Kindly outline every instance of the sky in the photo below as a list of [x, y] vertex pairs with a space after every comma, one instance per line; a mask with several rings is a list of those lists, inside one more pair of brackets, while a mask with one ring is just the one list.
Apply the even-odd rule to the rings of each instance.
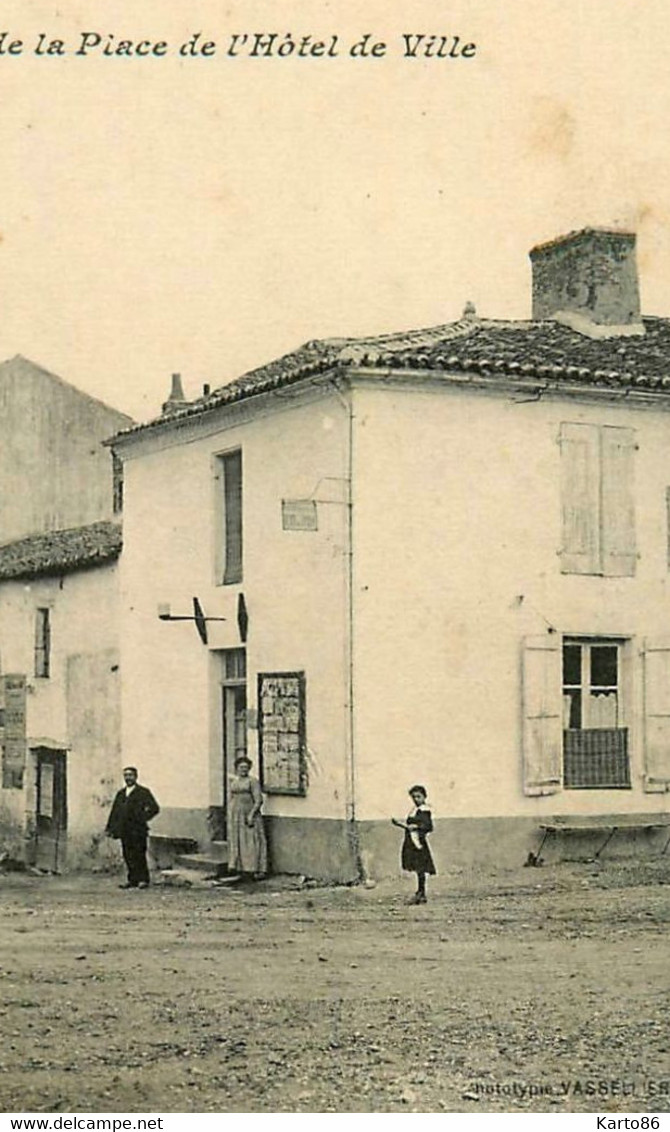
[[[666, 56], [670, 33], [670, 7], [665, 0], [560, 0], [461, 0], [448, 4], [296, 0], [194, 0], [188, 6], [173, 0], [76, 0], [65, 13], [43, 0], [9, 0], [1, 6], [0, 31], [24, 43], [21, 54], [0, 54], [0, 359], [22, 353], [80, 388], [143, 421], [157, 413], [169, 390], [171, 372], [181, 372], [187, 397], [198, 396], [205, 381], [215, 387], [313, 338], [383, 333], [458, 319], [468, 299], [484, 317], [521, 318], [530, 315], [529, 249], [538, 242], [587, 225], [616, 225], [637, 230], [643, 310], [650, 314], [670, 314], [670, 85]], [[230, 34], [257, 31], [338, 39], [339, 57], [317, 59], [228, 57]], [[169, 42], [165, 57], [143, 59], [74, 54], [83, 32]], [[403, 59], [402, 36], [421, 33], [454, 36], [477, 45], [474, 59]], [[176, 48], [197, 30], [218, 45], [213, 58], [182, 58]], [[347, 48], [367, 33], [388, 45], [384, 58], [352, 59]], [[35, 56], [37, 33], [64, 40], [65, 56]]]

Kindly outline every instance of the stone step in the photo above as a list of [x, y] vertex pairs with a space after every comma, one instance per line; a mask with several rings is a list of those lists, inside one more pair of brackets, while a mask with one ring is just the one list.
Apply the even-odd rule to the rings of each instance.
[[179, 868], [217, 875], [220, 871], [224, 870], [227, 862], [227, 846], [225, 849], [217, 847], [213, 852], [194, 853], [182, 854], [176, 858], [175, 865]]
[[198, 841], [192, 838], [161, 833], [155, 833], [151, 830], [149, 838], [150, 844], [157, 847], [165, 847], [173, 851], [185, 853], [194, 852], [198, 852]]
[[154, 861], [160, 869], [166, 868], [173, 864], [176, 857], [180, 854], [198, 853], [198, 841], [190, 838], [165, 834], [158, 834], [151, 831], [149, 841], [149, 848]]

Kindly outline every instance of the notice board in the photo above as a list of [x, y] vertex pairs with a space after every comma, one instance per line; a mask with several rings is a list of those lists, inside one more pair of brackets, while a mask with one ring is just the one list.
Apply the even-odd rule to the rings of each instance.
[[258, 702], [259, 766], [262, 789], [269, 794], [305, 795], [307, 787], [306, 758], [306, 721], [305, 717], [306, 685], [304, 672], [258, 673]]
[[22, 789], [26, 755], [26, 679], [24, 674], [6, 674], [0, 680], [0, 733], [2, 745], [2, 784], [4, 788]]

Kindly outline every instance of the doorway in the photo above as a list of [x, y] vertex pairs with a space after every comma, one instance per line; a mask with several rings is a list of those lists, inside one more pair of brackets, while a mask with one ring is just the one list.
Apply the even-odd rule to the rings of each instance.
[[222, 724], [223, 822], [223, 840], [227, 835], [228, 785], [230, 776], [234, 773], [236, 759], [241, 755], [247, 755], [247, 698], [246, 675], [246, 649], [236, 649], [222, 650], [223, 675], [222, 682]]
[[67, 810], [67, 782], [66, 751], [40, 747], [34, 749], [36, 760], [36, 817], [35, 821], [36, 839], [35, 865], [55, 873], [60, 872], [66, 860]]

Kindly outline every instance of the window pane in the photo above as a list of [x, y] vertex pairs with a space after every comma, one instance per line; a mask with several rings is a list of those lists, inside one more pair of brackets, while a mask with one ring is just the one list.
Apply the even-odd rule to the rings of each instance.
[[590, 682], [592, 687], [618, 687], [618, 647], [614, 645], [594, 645], [591, 649], [591, 665]]
[[246, 678], [246, 653], [244, 649], [231, 649], [224, 652], [224, 674], [226, 679], [230, 680]]
[[618, 727], [618, 696], [616, 691], [597, 691], [592, 689], [588, 703], [588, 727], [598, 729], [609, 729]]
[[581, 708], [581, 691], [577, 689], [572, 689], [564, 693], [563, 701], [564, 709], [564, 718], [563, 723], [564, 729], [578, 729], [582, 727]]
[[48, 763], [41, 763], [39, 771], [39, 803], [38, 808], [39, 816], [53, 818], [54, 780], [54, 766]]
[[581, 685], [581, 646], [566, 644], [563, 648], [563, 685]]

